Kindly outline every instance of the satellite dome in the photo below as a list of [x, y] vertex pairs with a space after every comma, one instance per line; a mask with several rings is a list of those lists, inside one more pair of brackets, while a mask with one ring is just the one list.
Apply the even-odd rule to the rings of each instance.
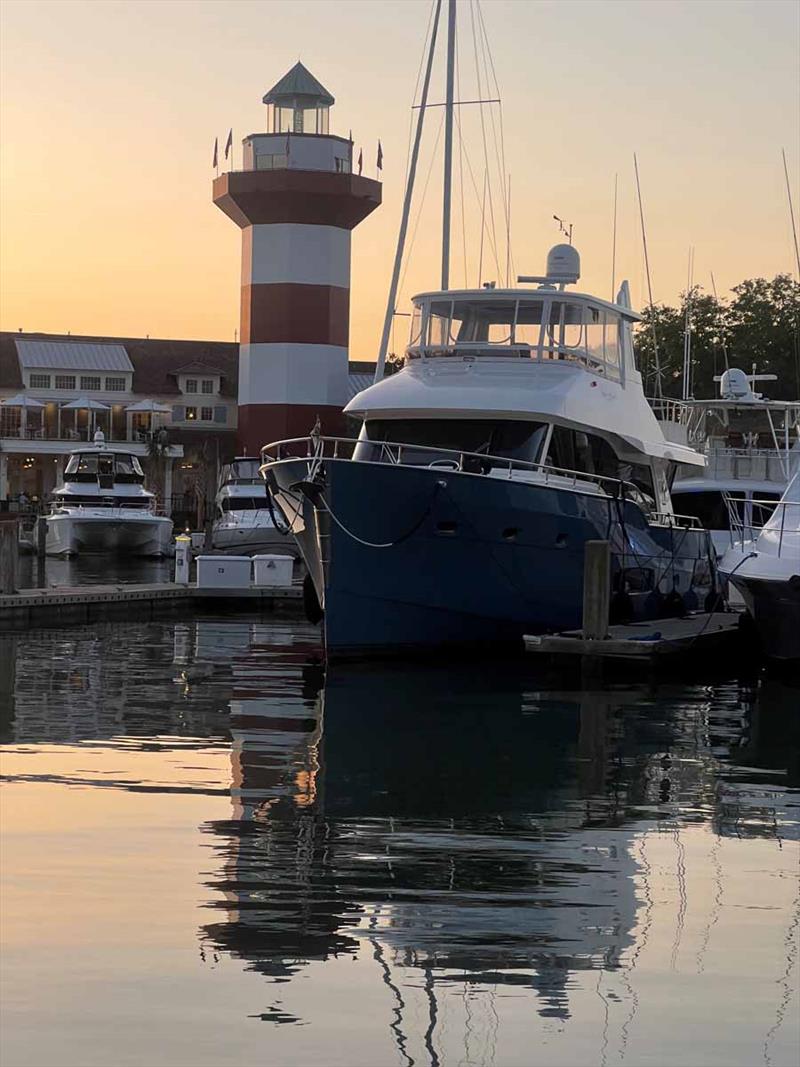
[[752, 391], [748, 377], [744, 371], [738, 368], [730, 368], [721, 375], [720, 382], [720, 392], [721, 398], [730, 400], [752, 398]]
[[565, 283], [576, 283], [580, 276], [580, 257], [576, 248], [568, 244], [558, 244], [549, 251], [547, 259], [546, 273], [548, 280]]

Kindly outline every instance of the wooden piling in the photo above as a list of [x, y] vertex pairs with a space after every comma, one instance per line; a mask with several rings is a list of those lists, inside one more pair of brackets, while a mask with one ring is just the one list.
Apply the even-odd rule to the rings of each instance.
[[0, 594], [12, 594], [17, 592], [18, 584], [19, 534], [19, 521], [16, 515], [10, 515], [6, 513], [0, 513]]
[[47, 520], [45, 516], [39, 516], [36, 521], [35, 533], [36, 545], [36, 553], [38, 558], [43, 559], [46, 554]]
[[611, 567], [610, 542], [602, 540], [585, 541], [584, 558], [583, 610], [582, 632], [585, 640], [604, 640], [608, 635], [609, 610], [610, 606], [610, 581]]

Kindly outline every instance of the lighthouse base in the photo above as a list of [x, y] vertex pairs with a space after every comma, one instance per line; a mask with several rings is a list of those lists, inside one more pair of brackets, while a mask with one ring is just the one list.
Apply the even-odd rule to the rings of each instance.
[[340, 406], [305, 404], [247, 404], [239, 407], [238, 420], [238, 447], [241, 455], [256, 456], [264, 445], [272, 442], [309, 435], [319, 417], [322, 433], [328, 436], [345, 436], [346, 418]]

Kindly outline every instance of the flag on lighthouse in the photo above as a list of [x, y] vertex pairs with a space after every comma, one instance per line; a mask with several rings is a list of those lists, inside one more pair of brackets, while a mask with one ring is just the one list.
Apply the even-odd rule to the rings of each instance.
[[381, 143], [379, 139], [378, 143], [377, 158], [377, 169], [382, 171], [383, 165], [383, 153]]
[[227, 160], [230, 152], [232, 148], [232, 127], [229, 131], [224, 150], [224, 158]]
[[358, 171], [359, 177], [362, 173], [363, 167], [363, 151], [361, 148], [359, 152], [358, 163]]
[[215, 169], [218, 168], [218, 138], [215, 138], [213, 154], [213, 158], [212, 165]]

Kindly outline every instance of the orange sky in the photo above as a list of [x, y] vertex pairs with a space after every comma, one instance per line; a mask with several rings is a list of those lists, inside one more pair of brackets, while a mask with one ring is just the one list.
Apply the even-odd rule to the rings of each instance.
[[[412, 96], [428, 15], [428, 0], [254, 0], [137, 2], [4, 0], [1, 8], [0, 327], [95, 334], [231, 339], [238, 324], [240, 232], [211, 204], [211, 145], [233, 125], [238, 161], [241, 136], [265, 128], [261, 96], [299, 57], [336, 97], [331, 132], [352, 133], [372, 174], [378, 137], [385, 148], [384, 206], [357, 230], [353, 250], [351, 358], [372, 358], [377, 345], [400, 210]], [[483, 0], [482, 7], [503, 100], [506, 165], [512, 176], [512, 250], [518, 272], [538, 273], [557, 234], [553, 213], [573, 222], [583, 261], [583, 288], [607, 296], [610, 290], [612, 197], [615, 172], [619, 175], [618, 278], [630, 277], [635, 304], [646, 296], [633, 181], [632, 152], [639, 153], [655, 299], [673, 301], [685, 283], [688, 246], [695, 246], [695, 280], [709, 288], [712, 269], [720, 292], [746, 277], [793, 271], [793, 254], [780, 150], [785, 146], [799, 212], [798, 4], [787, 2], [615, 2]], [[434, 164], [401, 297], [438, 284], [440, 157]], [[459, 5], [461, 98], [476, 95], [470, 3]], [[471, 285], [477, 279], [477, 208], [465, 161], [467, 257]], [[464, 115], [465, 148], [479, 184], [484, 168], [478, 108]], [[461, 203], [454, 206], [453, 284], [463, 284]], [[433, 114], [420, 163], [420, 194], [430, 165], [440, 111]], [[490, 254], [486, 253], [483, 279], [499, 277]], [[401, 347], [407, 320], [399, 320], [396, 346]], [[432, 93], [442, 99], [441, 70]]]

